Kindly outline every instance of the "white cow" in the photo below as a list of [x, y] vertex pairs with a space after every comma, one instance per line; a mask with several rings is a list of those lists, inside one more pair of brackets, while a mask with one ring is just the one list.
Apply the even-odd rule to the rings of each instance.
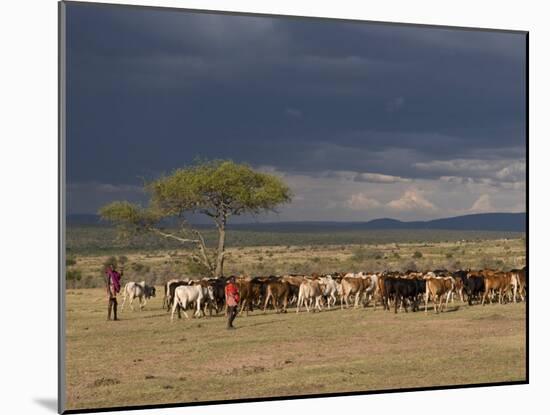
[[362, 278], [365, 279], [370, 279], [370, 284], [367, 280], [367, 285], [364, 291], [365, 299], [365, 306], [368, 306], [369, 300], [372, 298], [374, 301], [374, 310], [376, 310], [376, 297], [378, 289], [378, 274], [370, 274], [368, 275], [363, 275]]
[[175, 287], [171, 317], [171, 321], [173, 321], [175, 312], [178, 306], [181, 307], [186, 318], [189, 319], [189, 317], [185, 311], [189, 303], [196, 302], [196, 309], [195, 316], [201, 316], [201, 302], [209, 300], [214, 302], [214, 295], [212, 287], [201, 282], [200, 284], [184, 286], [186, 285]]
[[297, 314], [300, 310], [300, 306], [305, 305], [307, 312], [311, 311], [309, 309], [313, 304], [313, 300], [315, 300], [315, 306], [313, 310], [316, 308], [321, 312], [321, 302], [323, 294], [319, 281], [315, 280], [304, 280], [301, 284], [299, 288], [299, 294], [297, 304]]
[[338, 284], [332, 277], [332, 275], [327, 275], [320, 278], [320, 282], [324, 287], [323, 291], [323, 295], [327, 297], [327, 308], [330, 309], [331, 305], [335, 305], [337, 301], [338, 288]]
[[146, 304], [148, 299], [151, 297], [155, 297], [155, 288], [151, 286], [146, 285], [144, 280], [139, 283], [131, 281], [125, 285], [123, 295], [123, 302], [121, 307], [121, 311], [123, 310], [126, 301], [129, 296], [130, 302], [129, 304], [133, 312], [134, 311], [133, 302], [136, 297], [139, 300], [140, 312]]

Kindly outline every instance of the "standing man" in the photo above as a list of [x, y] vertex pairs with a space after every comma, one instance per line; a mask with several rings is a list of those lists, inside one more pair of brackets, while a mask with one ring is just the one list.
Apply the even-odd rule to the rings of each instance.
[[120, 273], [116, 271], [114, 265], [110, 264], [106, 271], [106, 281], [108, 300], [108, 320], [111, 320], [111, 316], [112, 310], [114, 315], [114, 321], [118, 320], [117, 317], [117, 295], [120, 290], [121, 284], [121, 278], [123, 274], [123, 270], [122, 267]]
[[235, 283], [235, 277], [231, 276], [225, 288], [225, 296], [227, 308], [228, 316], [227, 329], [234, 329], [233, 322], [237, 314], [237, 308], [239, 300], [239, 293], [237, 285]]

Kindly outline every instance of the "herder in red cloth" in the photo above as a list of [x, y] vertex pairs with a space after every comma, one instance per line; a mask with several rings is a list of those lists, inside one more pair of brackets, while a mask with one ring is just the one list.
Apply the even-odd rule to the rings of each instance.
[[235, 329], [233, 322], [237, 314], [237, 310], [239, 299], [239, 291], [237, 286], [235, 282], [235, 277], [231, 276], [225, 288], [225, 293], [227, 309], [228, 320], [227, 325], [227, 329]]
[[117, 294], [119, 293], [121, 286], [121, 278], [123, 274], [123, 270], [121, 269], [120, 273], [116, 271], [113, 264], [110, 264], [106, 271], [106, 281], [108, 300], [108, 320], [111, 320], [111, 314], [113, 310], [114, 319], [113, 320], [117, 321]]

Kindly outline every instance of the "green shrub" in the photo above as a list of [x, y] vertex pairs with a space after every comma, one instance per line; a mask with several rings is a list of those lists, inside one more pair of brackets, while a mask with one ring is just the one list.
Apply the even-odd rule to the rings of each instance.
[[71, 283], [73, 289], [76, 288], [76, 284], [81, 280], [82, 276], [81, 270], [77, 270], [73, 269], [72, 270], [68, 270], [66, 273], [66, 279], [68, 283]]
[[351, 259], [358, 262], [368, 259], [368, 251], [364, 248], [361, 247], [353, 249]]
[[415, 251], [413, 255], [411, 256], [416, 259], [424, 257], [423, 256], [423, 254], [419, 251]]

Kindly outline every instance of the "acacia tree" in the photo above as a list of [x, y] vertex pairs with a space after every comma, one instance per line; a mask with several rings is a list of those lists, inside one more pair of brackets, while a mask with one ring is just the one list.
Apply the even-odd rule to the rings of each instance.
[[[226, 160], [216, 160], [197, 163], [189, 167], [178, 169], [167, 175], [146, 184], [145, 189], [150, 195], [150, 202], [146, 208], [124, 201], [113, 202], [101, 208], [99, 212], [102, 218], [118, 224], [123, 232], [151, 232], [161, 237], [175, 240], [184, 244], [193, 244], [198, 250], [192, 257], [204, 266], [211, 275], [222, 276], [223, 271], [227, 223], [230, 217], [245, 214], [257, 214], [267, 211], [275, 211], [276, 206], [291, 201], [291, 192], [287, 185], [276, 176], [255, 171], [248, 165]], [[213, 221], [218, 232], [218, 241], [213, 260], [209, 254], [203, 235], [188, 222], [187, 214], [204, 214]], [[162, 228], [161, 223], [167, 218], [177, 218], [179, 227], [175, 230]]]

